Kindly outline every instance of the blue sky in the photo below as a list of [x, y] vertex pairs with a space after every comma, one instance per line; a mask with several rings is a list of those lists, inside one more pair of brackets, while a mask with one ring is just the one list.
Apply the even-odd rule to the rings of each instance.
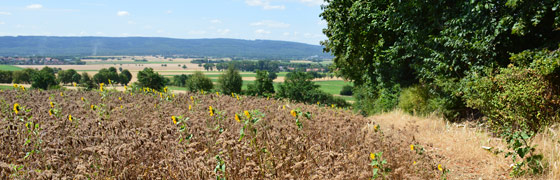
[[100, 0], [96, 1], [64, 0], [1, 0], [0, 5], [0, 36], [35, 35], [62, 36], [107, 36], [116, 37], [137, 36], [183, 38], [187, 39], [198, 38], [266, 39], [292, 41], [318, 45], [320, 41], [327, 38], [321, 33], [326, 24], [320, 17], [322, 0], [156, 0]]

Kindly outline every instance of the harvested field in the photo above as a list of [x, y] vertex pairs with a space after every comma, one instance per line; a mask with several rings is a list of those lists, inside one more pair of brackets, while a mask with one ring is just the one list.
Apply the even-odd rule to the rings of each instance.
[[[277, 100], [240, 96], [239, 100], [228, 95], [186, 93], [177, 95], [152, 93], [81, 91], [74, 90], [60, 91], [41, 91], [3, 90], [0, 94], [0, 140], [0, 178], [31, 179], [84, 179], [88, 178], [97, 179], [113, 178], [120, 179], [152, 179], [159, 178], [182, 179], [214, 179], [218, 177], [230, 179], [367, 179], [372, 177], [370, 153], [384, 152], [382, 157], [377, 156], [375, 160], [386, 160], [384, 177], [391, 179], [440, 179], [442, 174], [434, 157], [427, 152], [411, 151], [410, 145], [418, 143], [411, 137], [403, 137], [398, 129], [387, 133], [365, 118], [340, 109], [293, 103]], [[301, 114], [296, 114], [301, 123], [300, 128], [290, 110], [301, 110]], [[19, 107], [17, 114], [13, 107], [17, 103]], [[305, 117], [305, 111], [311, 114], [309, 118]], [[236, 113], [239, 118], [239, 123], [235, 117]], [[212, 107], [212, 116], [208, 106]]]

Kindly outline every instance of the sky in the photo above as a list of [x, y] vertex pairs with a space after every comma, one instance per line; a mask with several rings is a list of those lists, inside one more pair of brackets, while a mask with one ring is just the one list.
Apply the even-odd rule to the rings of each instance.
[[47, 36], [98, 36], [121, 37], [139, 36], [146, 37], [164, 37], [188, 39], [209, 38], [262, 39], [292, 41], [316, 45], [327, 38], [321, 31], [327, 25], [320, 17], [322, 0], [99, 0], [95, 1], [91, 0], [0, 0], [0, 36], [36, 35]]

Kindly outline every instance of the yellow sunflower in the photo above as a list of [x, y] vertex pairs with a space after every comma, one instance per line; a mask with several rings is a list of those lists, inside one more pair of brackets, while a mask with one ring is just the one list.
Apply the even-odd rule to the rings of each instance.
[[171, 117], [174, 124], [177, 124], [177, 120], [175, 116], [173, 116]]
[[17, 103], [15, 103], [13, 107], [13, 109], [16, 115], [17, 114], [18, 114], [21, 109], [20, 110], [20, 105]]
[[249, 119], [251, 118], [251, 114], [247, 111], [244, 111], [245, 116]]
[[294, 118], [295, 116], [296, 118], [297, 114], [295, 110], [291, 110], [290, 113]]
[[235, 114], [235, 120], [238, 122], [240, 122], [240, 118], [239, 118], [238, 114]]
[[68, 115], [68, 119], [71, 123], [73, 121], [73, 117], [70, 115]]

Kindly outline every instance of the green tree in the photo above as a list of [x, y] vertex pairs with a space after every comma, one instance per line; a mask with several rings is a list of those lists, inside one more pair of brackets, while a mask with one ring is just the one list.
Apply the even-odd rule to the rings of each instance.
[[257, 70], [256, 73], [256, 79], [253, 84], [248, 85], [248, 91], [247, 93], [251, 95], [257, 95], [261, 96], [275, 93], [273, 81], [268, 72], [269, 71], [261, 70]]
[[196, 71], [188, 80], [186, 84], [186, 85], [189, 90], [189, 91], [194, 92], [202, 90], [207, 91], [211, 90], [213, 88], [213, 84], [212, 81], [201, 72], [200, 71]]
[[[131, 81], [129, 80], [132, 80], [132, 75], [129, 70], [125, 69], [121, 71], [121, 74], [124, 74], [127, 78], [128, 81], [126, 83], [123, 84], [129, 84], [127, 83]], [[121, 83], [123, 83], [122, 81]]]
[[85, 72], [83, 72], [81, 76], [81, 78], [79, 82], [80, 86], [85, 88], [86, 90], [90, 90], [96, 88], [96, 86], [94, 82], [90, 76]]
[[215, 65], [212, 63], [205, 63], [203, 66], [206, 71], [212, 71]]
[[32, 75], [37, 71], [35, 69], [27, 68], [26, 69], [19, 71], [14, 71], [13, 74], [13, 83], [19, 83], [17, 84], [24, 83], [29, 84], [31, 83], [31, 79]]
[[314, 78], [303, 72], [299, 71], [297, 72], [292, 72], [287, 75], [284, 83], [280, 84], [278, 93], [277, 94], [279, 97], [286, 98], [301, 102], [311, 102], [311, 99], [307, 95], [307, 93], [317, 89], [320, 87], [310, 80]]
[[243, 85], [243, 81], [241, 76], [239, 73], [239, 71], [232, 66], [231, 66], [219, 77], [218, 81], [219, 87], [222, 93], [227, 94], [236, 93], [240, 93]]
[[171, 82], [172, 85], [181, 87], [185, 87], [188, 79], [189, 79], [190, 76], [189, 75], [181, 74], [182, 75], [177, 75], [173, 76], [173, 78]]
[[122, 86], [123, 85], [129, 85], [127, 84], [131, 81], [130, 80], [127, 75], [122, 73], [120, 74], [119, 75], [119, 80]]
[[457, 119], [471, 112], [462, 99], [461, 85], [460, 81], [469, 74], [474, 73], [484, 74], [484, 70], [489, 68], [493, 70], [507, 66], [510, 62], [509, 58], [511, 53], [518, 53], [524, 50], [541, 48], [556, 49], [560, 38], [560, 10], [560, 0], [529, 1], [507, 0], [472, 1], [468, 0], [452, 1], [399, 1], [395, 0], [383, 1], [359, 0], [330, 0], [322, 9], [321, 17], [327, 22], [327, 28], [322, 31], [329, 39], [322, 42], [326, 50], [335, 56], [333, 70], [339, 75], [354, 82], [356, 86], [365, 88], [363, 98], [357, 98], [357, 101], [370, 101], [356, 104], [369, 104], [380, 102], [389, 106], [378, 106], [377, 110], [363, 109], [374, 114], [378, 109], [393, 108], [397, 104], [400, 91], [410, 86], [420, 84], [430, 88], [432, 102], [437, 102], [439, 110], [449, 119]]
[[156, 72], [154, 72], [152, 68], [144, 68], [144, 70], [138, 72], [137, 76], [138, 80], [138, 85], [141, 87], [146, 87], [160, 91], [162, 90], [165, 85], [165, 79], [163, 76]]
[[11, 71], [4, 71], [0, 70], [0, 83], [12, 83], [13, 76], [13, 72]]
[[[69, 69], [67, 70], [62, 70], [58, 71], [58, 78], [59, 82], [60, 82], [64, 84], [75, 82], [74, 76], [77, 74], [79, 77], [79, 74], [73, 69]], [[79, 78], [78, 79], [79, 81]]]
[[37, 88], [46, 90], [56, 85], [58, 85], [58, 83], [54, 74], [54, 72], [51, 68], [45, 67], [44, 68], [37, 72], [33, 74], [31, 79], [32, 81], [32, 88]]

